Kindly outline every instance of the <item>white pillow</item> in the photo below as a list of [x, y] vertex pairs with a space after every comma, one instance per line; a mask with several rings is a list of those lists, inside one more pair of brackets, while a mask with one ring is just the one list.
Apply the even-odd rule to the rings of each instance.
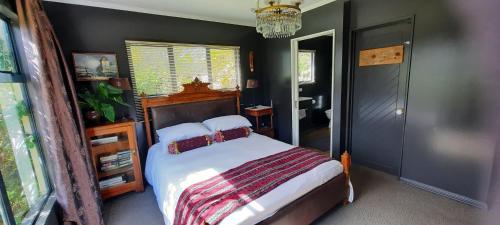
[[200, 123], [184, 123], [164, 128], [157, 130], [156, 132], [159, 138], [160, 143], [166, 147], [174, 141], [179, 141], [188, 139], [205, 135], [209, 135], [212, 133], [207, 128]]
[[223, 131], [242, 127], [251, 127], [252, 125], [248, 120], [248, 119], [242, 116], [238, 115], [230, 115], [228, 116], [217, 117], [203, 121], [203, 125], [205, 125], [211, 132], [215, 132], [221, 130]]

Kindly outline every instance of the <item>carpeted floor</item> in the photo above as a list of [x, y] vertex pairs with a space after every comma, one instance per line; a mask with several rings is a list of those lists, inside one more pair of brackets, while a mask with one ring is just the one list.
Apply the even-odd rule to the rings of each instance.
[[[454, 201], [404, 184], [395, 177], [370, 169], [358, 166], [354, 166], [352, 170], [352, 179], [357, 197], [355, 202], [347, 206], [340, 206], [332, 210], [314, 223], [318, 225], [424, 225], [476, 225], [480, 217], [484, 216], [486, 212]], [[104, 218], [107, 225], [150, 225], [163, 224], [163, 219], [156, 202], [152, 189], [149, 185], [144, 193], [131, 193], [106, 201], [104, 207]]]

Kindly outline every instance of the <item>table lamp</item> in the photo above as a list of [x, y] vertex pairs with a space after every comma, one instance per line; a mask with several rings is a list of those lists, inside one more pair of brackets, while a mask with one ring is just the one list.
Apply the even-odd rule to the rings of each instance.
[[[249, 89], [254, 89], [258, 88], [259, 86], [258, 80], [254, 79], [248, 79], [246, 84], [246, 88]], [[253, 106], [254, 104], [253, 108], [257, 108], [256, 104], [255, 103], [255, 90], [254, 90], [252, 94], [253, 96]]]

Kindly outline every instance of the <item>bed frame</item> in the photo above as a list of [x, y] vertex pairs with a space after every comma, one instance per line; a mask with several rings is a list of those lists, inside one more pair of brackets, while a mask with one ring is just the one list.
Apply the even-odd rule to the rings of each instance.
[[[150, 147], [157, 141], [153, 131], [176, 123], [189, 122], [199, 122], [205, 119], [217, 116], [233, 114], [240, 114], [240, 91], [238, 86], [233, 90], [220, 91], [209, 89], [209, 83], [203, 83], [197, 78], [191, 83], [182, 85], [184, 88], [182, 92], [166, 96], [152, 97], [141, 95], [141, 102], [144, 113], [146, 133], [148, 146]], [[282, 208], [272, 216], [259, 223], [261, 225], [302, 225], [309, 224], [340, 203], [348, 204], [349, 188], [349, 172], [351, 160], [347, 150], [341, 157], [341, 162], [344, 168], [343, 173], [339, 175]], [[160, 118], [162, 117], [169, 117], [168, 119]]]

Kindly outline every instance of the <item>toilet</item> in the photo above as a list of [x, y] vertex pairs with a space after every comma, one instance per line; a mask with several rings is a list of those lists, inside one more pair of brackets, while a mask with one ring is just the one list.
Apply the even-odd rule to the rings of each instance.
[[331, 120], [331, 109], [329, 109], [325, 111], [325, 113], [328, 119]]
[[330, 121], [329, 123], [329, 127], [331, 127], [331, 115], [332, 109], [329, 109], [325, 111], [325, 113], [327, 117]]

